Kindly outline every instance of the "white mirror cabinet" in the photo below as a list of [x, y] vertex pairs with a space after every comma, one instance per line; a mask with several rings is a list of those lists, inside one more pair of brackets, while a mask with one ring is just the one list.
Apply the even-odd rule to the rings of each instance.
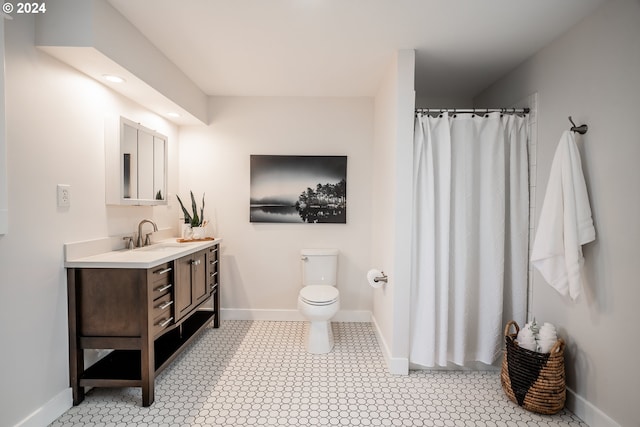
[[106, 204], [111, 205], [158, 205], [167, 204], [167, 137], [157, 132], [123, 117], [117, 118], [108, 118], [105, 123], [106, 193]]

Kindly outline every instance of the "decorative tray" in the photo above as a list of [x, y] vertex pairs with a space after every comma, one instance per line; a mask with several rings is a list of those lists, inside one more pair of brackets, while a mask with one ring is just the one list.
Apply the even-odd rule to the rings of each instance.
[[206, 238], [194, 239], [188, 239], [180, 238], [176, 239], [177, 242], [182, 243], [199, 242], [216, 240], [215, 239], [214, 237], [204, 237]]

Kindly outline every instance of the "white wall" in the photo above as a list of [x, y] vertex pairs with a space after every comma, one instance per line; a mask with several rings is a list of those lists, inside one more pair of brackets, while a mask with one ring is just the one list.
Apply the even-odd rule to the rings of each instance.
[[415, 53], [409, 49], [397, 52], [379, 89], [375, 99], [375, 131], [373, 159], [376, 169], [373, 179], [374, 191], [372, 197], [374, 215], [371, 233], [373, 241], [372, 263], [376, 268], [384, 270], [390, 278], [384, 287], [375, 290], [373, 310], [374, 320], [390, 372], [398, 374], [408, 373], [410, 273], [410, 255], [412, 180], [413, 121], [415, 97], [414, 84]]
[[[375, 127], [373, 161], [376, 166], [376, 172], [372, 177], [375, 190], [372, 195], [373, 218], [372, 237], [372, 265], [376, 268], [382, 270], [389, 276], [388, 283], [382, 287], [374, 291], [373, 308], [373, 319], [378, 331], [379, 340], [388, 365], [393, 366], [391, 345], [393, 341], [393, 287], [395, 276], [390, 273], [394, 271], [394, 211], [392, 202], [395, 198], [394, 177], [396, 169], [395, 154], [395, 132], [397, 120], [396, 114], [397, 102], [395, 95], [397, 91], [397, 64], [395, 59], [389, 66], [388, 70], [375, 98]], [[394, 364], [402, 365], [401, 361]]]
[[640, 1], [614, 0], [604, 4], [600, 9], [485, 92], [475, 101], [484, 105], [507, 105], [531, 93], [539, 92], [536, 194], [537, 201], [536, 224], [547, 183], [551, 161], [561, 133], [570, 127], [567, 117], [571, 114], [577, 124], [588, 123], [589, 131], [579, 142], [596, 231], [596, 241], [584, 246], [586, 285], [585, 292], [574, 304], [547, 285], [537, 271], [534, 276], [532, 311], [538, 320], [554, 322], [567, 342], [566, 353], [567, 384], [575, 394], [569, 396], [569, 406], [591, 426], [619, 425], [624, 426], [640, 426], [638, 391], [640, 387], [640, 371], [637, 366], [640, 343], [637, 325], [640, 296], [638, 261], [638, 243], [640, 239], [640, 193], [638, 189], [640, 182], [640, 142], [637, 120], [640, 89]]
[[[472, 97], [441, 97], [425, 96], [418, 93], [417, 92], [416, 97], [415, 108], [473, 108], [473, 101]], [[416, 79], [420, 79], [420, 76], [416, 76]]]
[[[222, 295], [223, 318], [302, 319], [297, 312], [297, 296], [301, 285], [300, 262], [300, 248], [334, 247], [340, 250], [338, 286], [340, 292], [342, 313], [335, 319], [346, 320], [363, 315], [368, 322], [370, 316], [372, 292], [366, 281], [366, 272], [370, 267], [371, 245], [371, 172], [373, 129], [373, 102], [371, 98], [319, 98], [222, 97], [210, 99], [211, 125], [180, 128], [180, 169], [181, 193], [186, 199], [191, 189], [198, 199], [206, 192], [205, 217], [212, 219], [214, 235], [222, 238]], [[249, 222], [249, 163], [251, 154], [298, 155], [348, 155], [347, 176], [347, 224], [270, 224]]]
[[[6, 112], [8, 183], [9, 233], [0, 237], [0, 340], [0, 425], [9, 426], [17, 424], [39, 426], [52, 421], [70, 405], [68, 357], [66, 279], [63, 264], [63, 243], [132, 232], [142, 218], [152, 218], [162, 227], [177, 227], [177, 206], [147, 207], [105, 207], [104, 171], [103, 116], [110, 114], [121, 114], [169, 136], [169, 192], [175, 194], [177, 187], [177, 130], [174, 126], [110, 91], [103, 86], [34, 48], [34, 19], [25, 15], [5, 22], [6, 56]], [[71, 208], [56, 208], [56, 187], [58, 183], [71, 185]]]

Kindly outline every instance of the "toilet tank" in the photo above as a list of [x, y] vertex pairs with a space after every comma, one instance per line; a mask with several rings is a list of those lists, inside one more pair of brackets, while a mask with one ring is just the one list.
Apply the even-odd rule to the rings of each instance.
[[302, 269], [302, 282], [303, 286], [316, 285], [323, 285], [336, 286], [337, 282], [337, 275], [338, 249], [301, 249]]

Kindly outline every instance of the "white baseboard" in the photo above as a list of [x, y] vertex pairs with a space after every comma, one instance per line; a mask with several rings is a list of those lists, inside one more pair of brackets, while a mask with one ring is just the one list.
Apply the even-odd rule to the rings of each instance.
[[[307, 321], [297, 310], [289, 309], [248, 309], [226, 308], [221, 308], [221, 320], [251, 320], [274, 321]], [[340, 310], [331, 321], [338, 322], [363, 322], [367, 323], [371, 321], [371, 312], [363, 310]]]
[[587, 400], [578, 395], [571, 389], [567, 388], [566, 407], [583, 421], [590, 426], [605, 427], [622, 427], [617, 422], [612, 419], [606, 414]]
[[251, 320], [274, 321], [303, 321], [304, 319], [302, 315], [295, 310], [279, 310], [257, 309], [221, 308], [220, 316], [221, 320]]
[[372, 316], [372, 322], [374, 326], [374, 330], [380, 347], [383, 353], [388, 370], [391, 374], [398, 375], [408, 375], [409, 369], [409, 362], [407, 358], [397, 358], [392, 357], [389, 347], [386, 342], [378, 324], [374, 316]]
[[40, 427], [49, 425], [65, 412], [72, 407], [73, 400], [71, 388], [66, 388], [55, 396], [44, 405], [32, 413], [16, 425], [14, 427]]

